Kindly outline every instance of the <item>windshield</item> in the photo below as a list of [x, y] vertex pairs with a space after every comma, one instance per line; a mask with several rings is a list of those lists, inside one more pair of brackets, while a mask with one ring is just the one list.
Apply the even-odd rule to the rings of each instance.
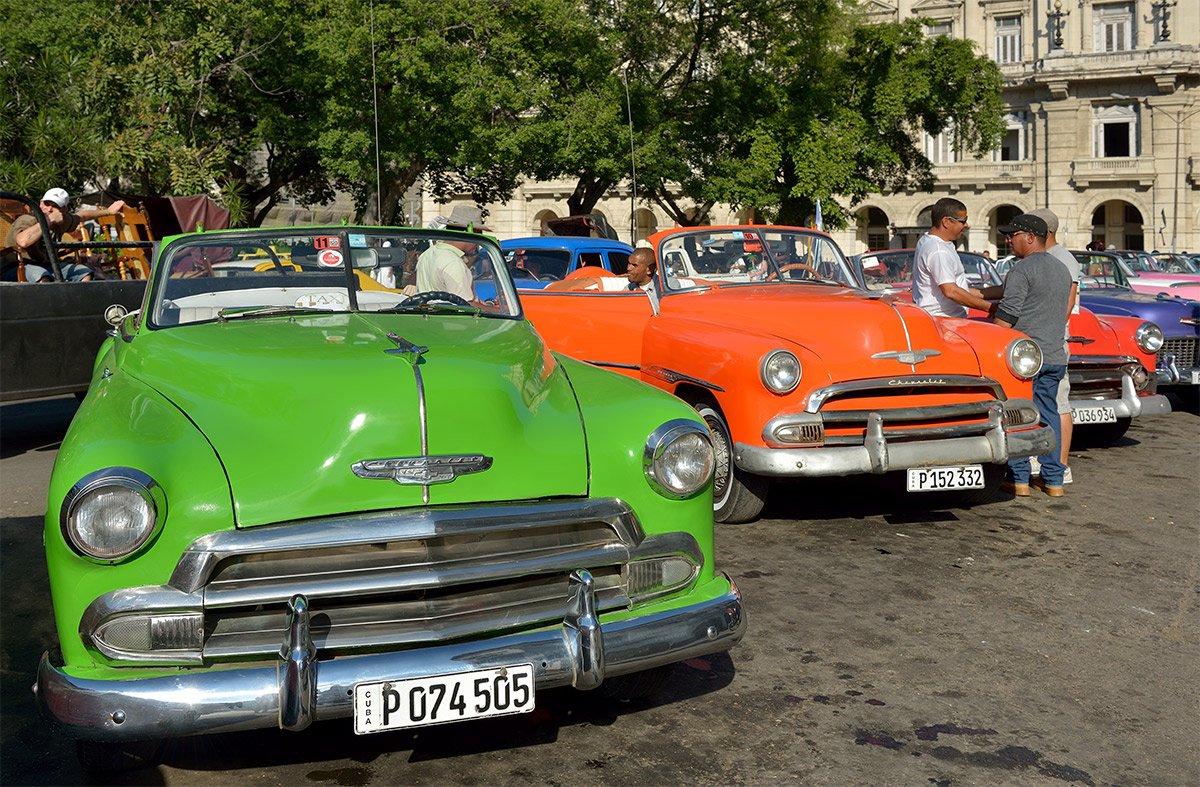
[[1081, 290], [1092, 289], [1128, 289], [1128, 283], [1121, 266], [1115, 256], [1099, 254], [1090, 254], [1086, 252], [1072, 252], [1082, 268], [1079, 285]]
[[[858, 259], [864, 274], [864, 280], [869, 290], [886, 290], [912, 286], [912, 264], [915, 257], [914, 249], [862, 254]], [[982, 256], [967, 252], [960, 252], [959, 256], [970, 286], [978, 288], [1000, 285], [1002, 281], [991, 262]]]
[[558, 281], [566, 276], [571, 260], [571, 251], [560, 249], [518, 248], [506, 249], [503, 253], [508, 269], [514, 278], [529, 278], [541, 281]]
[[690, 232], [673, 235], [662, 241], [659, 248], [661, 271], [668, 289], [675, 290], [703, 287], [713, 283], [787, 283], [806, 282], [851, 287], [858, 287], [843, 253], [831, 239], [819, 233], [761, 227]]
[[1200, 273], [1200, 270], [1193, 261], [1181, 255], [1167, 254], [1169, 255], [1160, 255], [1155, 258], [1162, 272], [1172, 274], [1195, 274]]
[[160, 327], [303, 312], [372, 311], [462, 313], [504, 317], [519, 315], [519, 307], [495, 242], [483, 236], [456, 232], [399, 229], [292, 228], [195, 234], [178, 238], [164, 249], [155, 269], [154, 294], [151, 301], [151, 324]]

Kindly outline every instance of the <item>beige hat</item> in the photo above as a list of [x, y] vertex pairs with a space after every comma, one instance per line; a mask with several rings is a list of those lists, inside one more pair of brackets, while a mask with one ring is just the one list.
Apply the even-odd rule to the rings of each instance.
[[1028, 215], [1036, 216], [1040, 218], [1045, 222], [1048, 232], [1053, 233], [1057, 233], [1059, 225], [1059, 220], [1056, 214], [1048, 208], [1040, 208], [1028, 211]]
[[482, 211], [475, 205], [456, 205], [447, 219], [446, 226], [450, 229], [472, 229], [476, 231], [491, 231], [483, 222]]

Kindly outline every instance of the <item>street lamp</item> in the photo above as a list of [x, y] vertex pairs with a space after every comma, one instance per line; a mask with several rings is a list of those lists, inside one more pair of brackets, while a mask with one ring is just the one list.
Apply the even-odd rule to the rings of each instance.
[[1169, 40], [1169, 33], [1168, 24], [1170, 13], [1170, 9], [1178, 4], [1178, 0], [1158, 0], [1158, 2], [1151, 2], [1151, 6], [1152, 10], [1157, 11], [1160, 22], [1160, 30], [1159, 41], [1165, 41]]
[[1055, 0], [1054, 5], [1054, 11], [1046, 12], [1054, 29], [1054, 35], [1053, 44], [1055, 48], [1061, 49], [1063, 45], [1062, 29], [1064, 25], [1063, 18], [1069, 15], [1070, 11], [1062, 11], [1062, 0]]

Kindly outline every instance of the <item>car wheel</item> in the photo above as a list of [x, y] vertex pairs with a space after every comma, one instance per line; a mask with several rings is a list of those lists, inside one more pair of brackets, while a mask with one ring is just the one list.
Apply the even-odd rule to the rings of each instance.
[[1131, 424], [1131, 418], [1119, 418], [1115, 423], [1103, 424], [1096, 424], [1085, 426], [1076, 426], [1073, 435], [1073, 440], [1089, 445], [1099, 446], [1110, 445], [1116, 442], [1125, 435]]
[[716, 406], [709, 402], [701, 402], [695, 405], [698, 413], [705, 421], [713, 436], [716, 459], [714, 473], [714, 519], [718, 522], [735, 524], [748, 522], [758, 517], [764, 507], [768, 485], [767, 478], [746, 473], [737, 468], [733, 460], [732, 440], [724, 416]]
[[624, 702], [644, 698], [658, 693], [665, 685], [673, 673], [675, 665], [669, 664], [642, 671], [605, 679], [598, 688], [599, 693], [607, 699]]
[[76, 740], [76, 752], [78, 761], [85, 770], [95, 773], [112, 773], [130, 770], [151, 765], [155, 763], [162, 744], [161, 740], [120, 742], [107, 742]]

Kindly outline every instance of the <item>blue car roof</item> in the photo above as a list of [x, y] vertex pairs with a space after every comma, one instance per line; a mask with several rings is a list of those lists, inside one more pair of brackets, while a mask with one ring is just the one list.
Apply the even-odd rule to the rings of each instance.
[[506, 251], [519, 248], [540, 249], [563, 249], [575, 251], [583, 250], [588, 251], [613, 250], [629, 253], [633, 252], [633, 247], [626, 243], [607, 239], [572, 236], [539, 236], [509, 239], [501, 241], [501, 248]]

